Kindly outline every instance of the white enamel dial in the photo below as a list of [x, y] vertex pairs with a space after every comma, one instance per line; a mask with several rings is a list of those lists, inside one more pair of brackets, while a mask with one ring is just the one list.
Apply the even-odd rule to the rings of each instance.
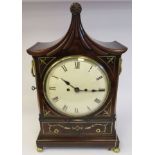
[[60, 113], [70, 116], [77, 117], [85, 116], [90, 114], [98, 110], [105, 102], [107, 98], [109, 91], [109, 80], [106, 71], [95, 61], [87, 57], [79, 56], [69, 56], [71, 57], [66, 57], [58, 61], [49, 67], [49, 68], [45, 75], [44, 82], [44, 94], [50, 106]]

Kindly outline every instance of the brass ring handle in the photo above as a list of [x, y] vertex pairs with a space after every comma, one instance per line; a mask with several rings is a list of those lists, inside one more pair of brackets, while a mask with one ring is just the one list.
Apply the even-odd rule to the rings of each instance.
[[36, 76], [35, 73], [35, 64], [34, 60], [32, 60], [32, 64], [31, 71], [32, 76], [35, 77]]
[[122, 70], [122, 58], [120, 58], [119, 61], [119, 76], [121, 74]]

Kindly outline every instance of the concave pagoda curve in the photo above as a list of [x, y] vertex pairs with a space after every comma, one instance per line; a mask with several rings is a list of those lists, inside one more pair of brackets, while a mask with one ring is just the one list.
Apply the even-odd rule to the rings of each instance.
[[78, 48], [74, 49], [73, 47], [77, 45], [78, 46], [79, 45], [91, 53], [91, 51], [95, 52], [99, 55], [106, 55], [111, 54], [116, 55], [120, 55], [125, 52], [127, 51], [127, 47], [126, 47], [118, 42], [117, 41], [109, 42], [103, 42], [94, 40], [89, 37], [85, 31], [82, 25], [80, 15], [82, 8], [80, 4], [78, 3], [73, 3], [73, 4], [70, 9], [70, 10], [72, 14], [72, 18], [70, 26], [68, 31], [64, 37], [56, 41], [50, 42], [39, 42], [27, 50], [28, 53], [33, 56], [52, 56], [59, 53], [60, 51], [63, 56], [63, 53], [61, 52], [66, 52], [72, 50], [74, 50], [76, 55], [76, 50], [78, 50]]

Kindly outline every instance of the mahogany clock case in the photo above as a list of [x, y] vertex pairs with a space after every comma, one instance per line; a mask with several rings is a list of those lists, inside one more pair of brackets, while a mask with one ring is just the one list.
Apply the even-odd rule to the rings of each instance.
[[[40, 113], [39, 117], [40, 125], [41, 130], [37, 140], [37, 146], [42, 148], [48, 146], [92, 146], [90, 145], [106, 147], [110, 148], [115, 146], [119, 147], [119, 140], [116, 133], [115, 128], [115, 120], [116, 100], [119, 74], [121, 69], [120, 68], [121, 56], [127, 49], [125, 46], [116, 41], [107, 43], [103, 42], [95, 41], [89, 37], [83, 28], [80, 17], [81, 10], [77, 6], [76, 9], [71, 9], [72, 15], [72, 19], [70, 27], [68, 31], [65, 36], [61, 39], [57, 41], [49, 43], [37, 43], [26, 51], [33, 57], [35, 68], [35, 75], [39, 106]], [[83, 117], [72, 118], [59, 113], [50, 107], [44, 95], [43, 90], [43, 80], [46, 72], [50, 66], [58, 60], [64, 57], [74, 55], [79, 55], [88, 57], [93, 59], [105, 68], [106, 71], [110, 80], [110, 91], [107, 99], [105, 104], [99, 110], [95, 112], [90, 115]]]

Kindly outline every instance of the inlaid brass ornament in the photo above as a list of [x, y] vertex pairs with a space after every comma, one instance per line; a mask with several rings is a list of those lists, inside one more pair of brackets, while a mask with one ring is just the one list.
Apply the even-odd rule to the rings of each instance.
[[96, 133], [100, 133], [101, 131], [102, 130], [98, 128], [97, 130], [96, 128]]
[[54, 133], [57, 134], [59, 133], [59, 131], [56, 127], [56, 129], [54, 129]]

